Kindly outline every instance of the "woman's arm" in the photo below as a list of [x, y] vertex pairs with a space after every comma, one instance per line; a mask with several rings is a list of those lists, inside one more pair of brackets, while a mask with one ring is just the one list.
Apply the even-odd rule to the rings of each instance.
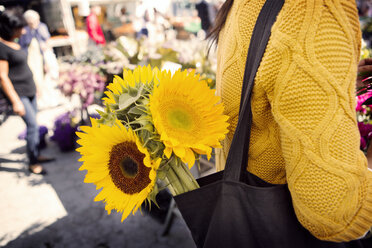
[[26, 115], [25, 114], [25, 110], [24, 106], [15, 90], [11, 81], [8, 76], [9, 69], [9, 65], [7, 61], [5, 60], [0, 60], [0, 80], [1, 86], [4, 92], [12, 104], [14, 113], [20, 116]]
[[[281, 57], [279, 61], [277, 55], [268, 68], [278, 74], [275, 83], [274, 93], [269, 95], [272, 89], [268, 88], [267, 92], [271, 100], [272, 112], [280, 130], [280, 139], [283, 157], [285, 161], [287, 181], [296, 215], [301, 224], [319, 239], [339, 242], [357, 239], [364, 235], [372, 226], [372, 172], [367, 169], [367, 160], [360, 148], [360, 136], [357, 126], [355, 106], [355, 81], [359, 56], [360, 31], [357, 12], [354, 1], [328, 1], [292, 0], [284, 8], [282, 22], [276, 24], [280, 31], [275, 33], [273, 46]], [[299, 21], [304, 20], [298, 33], [289, 28], [300, 1], [306, 6], [304, 13], [297, 16]], [[265, 63], [264, 58], [260, 66]], [[278, 65], [277, 69], [272, 66]], [[309, 18], [300, 19], [305, 16]]]

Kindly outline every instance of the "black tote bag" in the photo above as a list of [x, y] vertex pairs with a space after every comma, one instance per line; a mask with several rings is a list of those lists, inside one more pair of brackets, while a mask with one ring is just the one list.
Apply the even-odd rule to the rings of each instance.
[[370, 240], [360, 240], [347, 243], [337, 243], [318, 240], [307, 231], [298, 221], [295, 215], [290, 194], [287, 185], [273, 185], [262, 180], [246, 170], [251, 124], [251, 111], [250, 98], [256, 73], [271, 33], [271, 27], [283, 5], [284, 0], [267, 0], [262, 9], [253, 32], [246, 63], [241, 102], [240, 116], [226, 164], [225, 170], [199, 179], [200, 188], [174, 197], [178, 207], [186, 223], [190, 230], [197, 247], [214, 248], [238, 248], [242, 247], [263, 248], [312, 248], [331, 247], [335, 248], [348, 247], [372, 247]]

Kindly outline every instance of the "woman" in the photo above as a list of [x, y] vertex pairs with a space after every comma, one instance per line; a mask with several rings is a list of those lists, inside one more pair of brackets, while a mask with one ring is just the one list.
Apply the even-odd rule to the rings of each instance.
[[[249, 155], [247, 170], [264, 180], [274, 184], [288, 184], [297, 218], [303, 226], [319, 239], [339, 242], [357, 239], [364, 236], [372, 226], [372, 173], [367, 167], [367, 159], [359, 149], [360, 138], [355, 117], [355, 82], [361, 37], [357, 10], [355, 1], [345, 0], [336, 1], [286, 0], [274, 24], [269, 42], [257, 73], [251, 101], [253, 118]], [[217, 169], [223, 169], [238, 118], [241, 90], [248, 47], [255, 23], [265, 0], [226, 0], [219, 13], [210, 37], [218, 42], [218, 51], [217, 92], [222, 98], [225, 108], [225, 114], [230, 116], [230, 131], [217, 158]], [[368, 150], [368, 159], [372, 159], [372, 149]], [[372, 167], [372, 160], [368, 166]]]
[[38, 105], [39, 109], [42, 108], [54, 106], [58, 104], [57, 100], [58, 96], [55, 90], [56, 87], [55, 82], [50, 76], [54, 74], [54, 78], [58, 77], [58, 66], [53, 50], [48, 44], [50, 37], [47, 25], [40, 21], [40, 15], [35, 11], [30, 9], [30, 10], [25, 11], [23, 15], [27, 23], [24, 34], [19, 39], [19, 43], [21, 47], [28, 55], [28, 65], [33, 75], [33, 78], [38, 90]]
[[94, 47], [100, 45], [105, 45], [106, 41], [101, 27], [99, 23], [98, 17], [101, 13], [101, 7], [99, 6], [92, 6], [90, 12], [90, 13], [86, 20], [87, 30], [89, 36], [89, 40], [90, 44]]
[[22, 117], [27, 127], [27, 134], [26, 138], [27, 144], [27, 153], [29, 161], [29, 171], [36, 174], [45, 174], [46, 172], [40, 164], [42, 162], [46, 162], [52, 160], [47, 158], [39, 156], [39, 130], [36, 118], [37, 109], [36, 100], [36, 87], [33, 80], [33, 76], [27, 64], [27, 55], [21, 48], [19, 44], [14, 41], [22, 35], [23, 28], [26, 24], [21, 13], [16, 9], [6, 10], [0, 14], [0, 75], [1, 89], [12, 105], [14, 113]]
[[50, 33], [49, 33], [47, 25], [44, 23], [40, 22], [40, 16], [36, 11], [32, 10], [27, 10], [23, 15], [26, 21], [27, 25], [25, 28], [25, 30], [24, 34], [20, 37], [19, 42], [20, 46], [21, 44], [22, 49], [27, 50], [31, 43], [33, 39], [36, 39], [37, 43], [38, 43], [39, 49], [42, 54], [47, 50], [50, 49], [47, 43], [50, 37]]

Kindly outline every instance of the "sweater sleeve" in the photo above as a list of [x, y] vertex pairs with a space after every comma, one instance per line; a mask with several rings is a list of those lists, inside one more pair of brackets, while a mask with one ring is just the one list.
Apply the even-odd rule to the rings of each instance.
[[316, 4], [311, 7], [303, 17], [302, 30], [293, 37], [286, 23], [277, 23], [275, 29], [279, 29], [275, 34], [278, 41], [275, 48], [281, 49], [282, 61], [271, 99], [272, 112], [280, 130], [280, 142], [286, 166], [286, 176], [297, 218], [306, 229], [319, 239], [341, 242], [360, 238], [372, 225], [372, 172], [367, 169], [367, 160], [359, 148], [360, 137], [357, 126], [355, 108], [355, 81], [359, 51], [360, 34], [354, 1], [302, 1]]

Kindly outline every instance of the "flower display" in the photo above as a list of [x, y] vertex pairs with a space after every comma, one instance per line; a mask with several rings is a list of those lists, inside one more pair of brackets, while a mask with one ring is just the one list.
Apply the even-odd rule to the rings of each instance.
[[215, 74], [217, 66], [216, 57], [215, 53], [206, 54], [208, 45], [206, 40], [197, 37], [193, 37], [187, 41], [169, 37], [166, 42], [158, 42], [144, 38], [137, 40], [123, 36], [118, 38], [115, 42], [107, 46], [103, 50], [104, 58], [102, 62], [98, 65], [104, 73], [109, 73], [118, 74], [122, 68], [134, 69], [136, 65], [150, 64], [151, 66], [161, 68], [167, 62], [173, 62], [181, 65], [182, 69], [192, 69], [201, 75], [201, 79], [206, 80], [211, 89], [215, 87]]
[[356, 109], [358, 125], [359, 131], [361, 136], [361, 140], [360, 147], [362, 151], [366, 152], [369, 145], [371, 136], [372, 138], [372, 113], [371, 109], [372, 105], [372, 77], [371, 72], [358, 74], [365, 80], [362, 80], [364, 86], [357, 90], [356, 103]]
[[366, 108], [368, 106], [363, 103], [367, 102], [365, 101], [372, 97], [372, 93], [371, 91], [367, 91], [365, 94], [359, 95], [358, 94], [356, 101], [357, 99], [356, 111], [364, 113], [368, 112]]
[[360, 122], [358, 122], [358, 126], [361, 137], [361, 141], [360, 148], [363, 150], [365, 150], [368, 146], [369, 141], [372, 136], [372, 124]]
[[122, 222], [131, 212], [135, 213], [142, 203], [146, 200], [155, 202], [156, 196], [161, 187], [167, 187], [174, 196], [200, 187], [189, 170], [199, 159], [201, 155], [211, 156], [212, 148], [220, 147], [220, 141], [223, 140], [228, 130], [227, 116], [223, 115], [223, 108], [219, 97], [215, 96], [215, 91], [210, 88], [205, 80], [201, 80], [199, 75], [192, 71], [176, 71], [173, 75], [169, 72], [148, 66], [144, 67], [139, 66], [133, 70], [124, 70], [123, 77], [115, 76], [114, 81], [107, 86], [106, 95], [103, 99], [105, 106], [104, 111], [98, 111], [101, 117], [97, 120], [92, 120], [92, 127], [86, 126], [81, 128], [82, 132], [76, 133], [81, 139], [77, 142], [82, 146], [77, 149], [82, 155], [80, 161], [85, 162], [79, 170], [88, 170], [85, 179], [85, 183], [95, 183], [98, 188], [103, 188], [95, 200], [105, 202], [108, 213], [113, 209], [123, 213]]
[[82, 108], [85, 109], [94, 102], [95, 99], [101, 97], [105, 86], [105, 77], [101, 74], [97, 68], [91, 65], [87, 64], [83, 64], [75, 63], [71, 64], [63, 63], [61, 65], [60, 78], [60, 82], [59, 87], [64, 95], [69, 97], [74, 94], [78, 94], [81, 100]]
[[75, 132], [76, 132], [78, 127], [78, 123], [76, 120], [75, 113], [69, 111], [57, 117], [54, 123], [53, 134], [51, 138], [51, 140], [55, 141], [59, 147], [61, 151], [65, 152], [68, 151], [75, 149], [75, 143], [76, 139]]

